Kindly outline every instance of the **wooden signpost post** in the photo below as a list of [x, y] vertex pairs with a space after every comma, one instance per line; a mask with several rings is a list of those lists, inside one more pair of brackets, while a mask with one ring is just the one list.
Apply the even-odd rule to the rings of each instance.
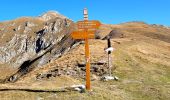
[[84, 21], [79, 21], [77, 22], [77, 26], [79, 30], [80, 31], [75, 31], [71, 33], [71, 36], [75, 39], [84, 39], [85, 41], [85, 49], [86, 65], [86, 89], [89, 90], [91, 89], [90, 84], [90, 55], [89, 44], [89, 40], [87, 39], [94, 39], [95, 37], [95, 29], [99, 28], [100, 24], [101, 25], [99, 21], [93, 20], [89, 21], [88, 18], [88, 12], [86, 8], [85, 8], [83, 13], [84, 15]]

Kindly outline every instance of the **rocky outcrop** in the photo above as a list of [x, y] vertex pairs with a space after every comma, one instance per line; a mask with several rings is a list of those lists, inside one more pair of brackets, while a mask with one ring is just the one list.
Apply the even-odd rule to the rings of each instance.
[[[37, 18], [21, 18], [13, 21], [7, 22], [5, 23], [7, 24], [1, 24], [0, 26], [3, 30], [0, 31], [0, 38], [2, 42], [1, 41], [0, 48], [0, 63], [1, 65], [6, 64], [9, 66], [17, 68], [21, 68], [23, 64], [28, 61], [33, 61], [37, 63], [35, 64], [34, 62], [34, 67], [31, 67], [32, 68], [39, 66], [41, 66], [59, 57], [64, 53], [72, 48], [72, 46], [77, 42], [70, 37], [70, 33], [74, 28], [74, 23], [70, 20], [65, 17], [54, 12], [48, 12]], [[13, 78], [10, 77], [18, 77], [23, 75], [26, 73], [22, 73], [20, 76], [18, 73], [8, 77], [11, 82]], [[28, 67], [29, 69], [31, 65], [31, 64], [25, 68], [26, 72], [29, 72]], [[22, 71], [24, 70], [22, 67]]]
[[58, 12], [54, 11], [49, 11], [40, 16], [40, 18], [46, 21], [48, 21], [57, 17], [57, 18], [68, 19], [68, 18], [62, 15]]

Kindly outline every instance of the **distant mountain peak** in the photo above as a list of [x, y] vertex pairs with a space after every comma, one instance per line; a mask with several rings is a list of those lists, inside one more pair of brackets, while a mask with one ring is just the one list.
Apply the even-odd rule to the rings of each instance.
[[56, 11], [49, 11], [45, 13], [40, 16], [40, 18], [41, 18], [46, 21], [48, 21], [49, 20], [57, 17], [62, 18], [68, 18]]

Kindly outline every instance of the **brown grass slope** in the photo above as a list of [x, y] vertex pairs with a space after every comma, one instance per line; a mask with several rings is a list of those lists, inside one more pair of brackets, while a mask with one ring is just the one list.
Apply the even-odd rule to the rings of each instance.
[[[86, 93], [70, 92], [53, 92], [39, 92], [17, 91], [0, 91], [0, 98], [19, 99], [28, 99], [28, 98], [33, 100], [39, 98], [43, 98], [49, 100], [56, 99], [61, 100], [65, 99], [66, 100], [88, 100], [86, 99], [95, 100], [169, 100], [170, 96], [170, 29], [165, 27], [151, 25], [141, 22], [130, 22], [116, 25], [102, 25], [98, 31], [101, 39], [97, 40], [90, 40], [91, 59], [91, 63], [95, 63], [102, 60], [106, 60], [107, 56], [103, 48], [107, 47], [107, 40], [100, 40], [108, 35], [112, 37], [112, 46], [117, 50], [112, 54], [113, 60], [113, 66], [117, 69], [113, 70], [113, 75], [119, 76], [120, 80], [118, 81], [103, 82], [98, 80], [92, 80], [92, 91], [87, 91]], [[72, 50], [56, 60], [49, 63], [41, 67], [37, 68], [15, 83], [5, 84], [0, 85], [1, 89], [7, 88], [8, 89], [18, 88], [19, 89], [29, 89], [56, 90], [62, 88], [60, 87], [70, 86], [74, 84], [86, 83], [85, 82], [84, 78], [74, 77], [71, 75], [64, 75], [37, 80], [37, 75], [45, 73], [55, 69], [59, 67], [65, 70], [73, 69], [77, 68], [77, 63], [85, 62], [84, 55], [84, 44], [81, 44], [72, 49]], [[92, 78], [94, 78], [95, 74], [92, 74]], [[112, 35], [108, 33], [112, 31]]]

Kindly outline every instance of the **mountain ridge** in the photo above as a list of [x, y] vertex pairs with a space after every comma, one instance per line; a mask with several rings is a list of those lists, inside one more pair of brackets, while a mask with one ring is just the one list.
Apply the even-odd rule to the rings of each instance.
[[[89, 39], [91, 55], [91, 70], [92, 88], [94, 91], [81, 94], [73, 92], [65, 93], [56, 93], [59, 99], [71, 99], [69, 98], [78, 99], [103, 99], [130, 100], [139, 99], [143, 100], [156, 99], [168, 100], [170, 97], [169, 93], [170, 71], [170, 29], [163, 26], [149, 24], [142, 22], [126, 22], [128, 23], [110, 25], [106, 24], [102, 24], [95, 34], [97, 39]], [[8, 94], [12, 97], [18, 99], [23, 96], [16, 93], [21, 93], [27, 97], [33, 96], [34, 97], [41, 96], [44, 98], [49, 99], [51, 94], [45, 93], [42, 95], [38, 93], [31, 93], [15, 91], [14, 92], [4, 91], [3, 90], [13, 89], [24, 90], [45, 90], [43, 91], [52, 90], [59, 90], [72, 85], [85, 83], [85, 65], [84, 42], [80, 40], [75, 40], [71, 38], [70, 33], [76, 29], [76, 24], [71, 20], [64, 17], [53, 16], [53, 13], [51, 19], [42, 20], [38, 17], [32, 18], [23, 18], [14, 20], [0, 24], [0, 83], [0, 97]], [[108, 37], [111, 39], [112, 47], [116, 49], [111, 55], [113, 63], [112, 75], [116, 75], [121, 79], [117, 81], [105, 82], [100, 81], [101, 76], [108, 74], [107, 58], [107, 54], [104, 50], [107, 46], [107, 41]], [[56, 99], [55, 95], [52, 99]]]

